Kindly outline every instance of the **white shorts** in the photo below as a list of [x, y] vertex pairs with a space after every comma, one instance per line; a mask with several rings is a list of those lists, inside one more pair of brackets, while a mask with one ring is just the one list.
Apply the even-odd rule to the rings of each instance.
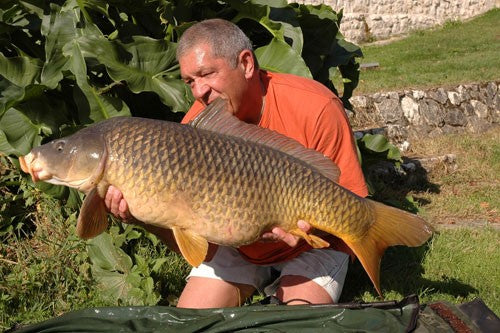
[[256, 265], [245, 260], [235, 248], [219, 246], [212, 260], [208, 262], [203, 262], [200, 266], [193, 268], [187, 278], [192, 276], [218, 279], [230, 282], [251, 285], [255, 287], [260, 293], [270, 296], [275, 294], [282, 276], [293, 275], [303, 276], [315, 282], [327, 292], [336, 304], [339, 300], [347, 272], [349, 256], [345, 253], [329, 249], [314, 249], [301, 253], [298, 257], [282, 263], [269, 265]]

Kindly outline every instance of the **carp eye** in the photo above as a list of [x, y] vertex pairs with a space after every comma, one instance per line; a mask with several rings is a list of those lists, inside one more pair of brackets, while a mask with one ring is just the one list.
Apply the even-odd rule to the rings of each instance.
[[55, 148], [58, 152], [62, 152], [64, 149], [65, 143], [64, 141], [60, 141], [55, 144]]

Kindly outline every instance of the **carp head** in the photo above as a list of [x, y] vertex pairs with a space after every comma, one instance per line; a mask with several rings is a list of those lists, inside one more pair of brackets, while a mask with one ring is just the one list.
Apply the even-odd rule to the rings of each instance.
[[20, 164], [23, 171], [30, 174], [34, 181], [44, 181], [52, 184], [73, 187], [83, 192], [87, 192], [96, 186], [102, 177], [103, 172], [106, 159], [106, 148], [100, 134], [82, 130], [70, 136], [61, 139], [57, 139], [33, 149], [29, 154], [19, 157]]

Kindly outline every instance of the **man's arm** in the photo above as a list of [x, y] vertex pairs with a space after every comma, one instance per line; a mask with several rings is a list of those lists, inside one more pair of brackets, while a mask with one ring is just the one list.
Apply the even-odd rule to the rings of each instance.
[[179, 249], [171, 230], [150, 225], [136, 219], [131, 215], [126, 201], [123, 197], [123, 193], [115, 187], [111, 185], [108, 188], [105, 198], [105, 204], [109, 211], [115, 216], [121, 219], [125, 223], [135, 224], [142, 227], [148, 231], [154, 234], [158, 237], [172, 250], [179, 253]]

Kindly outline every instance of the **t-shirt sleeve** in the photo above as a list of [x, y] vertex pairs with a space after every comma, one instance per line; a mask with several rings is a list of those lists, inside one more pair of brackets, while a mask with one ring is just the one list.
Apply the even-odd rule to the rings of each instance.
[[197, 116], [205, 107], [204, 105], [197, 101], [195, 101], [193, 105], [191, 107], [187, 112], [181, 121], [182, 124], [186, 124]]
[[353, 134], [342, 104], [339, 99], [331, 99], [325, 106], [317, 118], [311, 141], [311, 148], [321, 152], [330, 158], [339, 168], [341, 172], [339, 184], [360, 196], [364, 197], [368, 195], [368, 191], [362, 170], [359, 161]]

